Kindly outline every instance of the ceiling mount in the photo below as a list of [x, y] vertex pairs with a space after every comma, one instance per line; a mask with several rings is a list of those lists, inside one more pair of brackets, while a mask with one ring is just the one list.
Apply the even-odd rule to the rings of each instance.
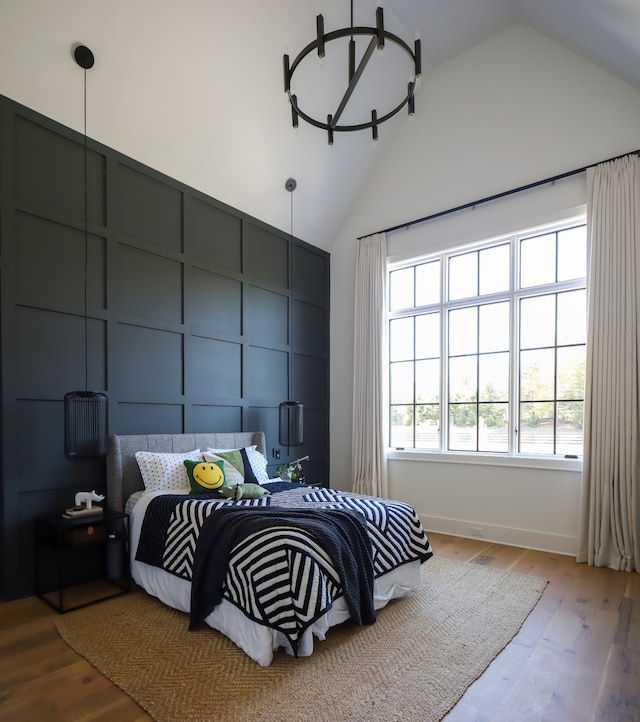
[[[351, 23], [350, 27], [325, 33], [323, 15], [318, 15], [316, 19], [316, 39], [308, 44], [291, 63], [288, 54], [283, 56], [284, 72], [284, 89], [290, 100], [293, 127], [297, 129], [300, 117], [311, 125], [327, 131], [329, 144], [333, 145], [333, 136], [335, 132], [355, 131], [371, 128], [373, 140], [378, 140], [378, 126], [395, 115], [407, 105], [410, 116], [414, 114], [415, 108], [414, 92], [417, 80], [421, 74], [421, 41], [417, 38], [413, 49], [399, 37], [384, 28], [384, 19], [382, 6], [376, 9], [376, 27], [354, 26], [353, 19], [353, 0], [351, 0]], [[383, 49], [387, 40], [402, 49], [409, 57], [413, 65], [413, 78], [408, 83], [406, 95], [401, 102], [389, 111], [379, 117], [376, 109], [371, 110], [371, 119], [361, 123], [339, 124], [340, 119], [375, 49]], [[298, 103], [297, 95], [291, 91], [291, 83], [294, 73], [304, 58], [316, 50], [319, 58], [324, 58], [328, 42], [350, 37], [348, 55], [348, 84], [335, 112], [327, 116], [326, 122], [313, 117], [303, 111]], [[356, 40], [358, 36], [370, 37], [369, 43], [356, 68]]]
[[285, 183], [285, 189], [290, 192], [292, 192], [296, 189], [297, 185], [296, 179], [292, 178], [288, 178]]
[[83, 45], [77, 45], [74, 50], [74, 57], [77, 64], [81, 67], [86, 70], [92, 68], [94, 64], [94, 56], [91, 50], [87, 47]]

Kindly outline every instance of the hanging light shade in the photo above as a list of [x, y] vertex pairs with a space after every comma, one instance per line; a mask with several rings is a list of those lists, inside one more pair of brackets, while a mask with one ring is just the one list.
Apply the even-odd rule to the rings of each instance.
[[295, 401], [286, 401], [279, 404], [279, 442], [281, 446], [299, 446], [303, 445], [303, 404]]
[[74, 49], [74, 60], [84, 71], [84, 314], [85, 390], [69, 392], [64, 396], [64, 429], [65, 457], [72, 459], [93, 459], [106, 457], [108, 450], [108, 399], [104, 393], [87, 390], [88, 366], [87, 311], [87, 275], [88, 239], [87, 165], [86, 92], [86, 71], [94, 65], [94, 56], [90, 49], [80, 44]]
[[72, 459], [89, 459], [106, 457], [108, 452], [108, 399], [104, 393], [89, 391], [74, 391], [66, 394], [64, 398], [65, 422], [65, 457]]

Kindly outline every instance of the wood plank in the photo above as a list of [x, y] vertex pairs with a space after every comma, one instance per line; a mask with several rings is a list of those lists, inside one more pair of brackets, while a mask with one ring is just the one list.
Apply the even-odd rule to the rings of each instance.
[[633, 721], [640, 720], [640, 648], [633, 649], [614, 645], [611, 649], [595, 714], [594, 719], [605, 722], [618, 722], [626, 720]]
[[630, 572], [627, 576], [625, 592], [624, 596], [627, 607], [624, 613], [629, 616], [624, 621], [625, 630], [617, 630], [620, 637], [617, 637], [617, 643], [635, 649], [640, 649], [640, 574]]
[[119, 722], [149, 722], [150, 718], [135, 702], [70, 648], [59, 635], [53, 623], [56, 613], [41, 600], [33, 598], [0, 604], [0, 722], [25, 722], [46, 720], [50, 722], [69, 722], [79, 720], [90, 722], [105, 722], [117, 718]]
[[464, 557], [469, 560], [548, 578], [549, 583], [539, 603], [529, 616], [518, 634], [446, 717], [446, 722], [513, 722], [520, 719], [529, 722], [590, 722], [603, 719], [612, 722], [640, 722], [640, 644], [630, 649], [620, 644], [630, 639], [636, 641], [640, 634], [640, 576], [580, 565], [571, 557], [530, 550], [523, 553], [499, 550], [499, 545], [488, 546], [482, 542], [476, 543], [477, 555], [473, 556], [468, 539], [456, 551], [456, 540], [452, 537], [444, 542], [437, 536], [431, 535], [435, 551], [451, 558]]

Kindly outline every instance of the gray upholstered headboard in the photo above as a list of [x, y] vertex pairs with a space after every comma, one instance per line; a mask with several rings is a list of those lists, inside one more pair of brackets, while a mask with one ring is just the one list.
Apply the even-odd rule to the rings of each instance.
[[111, 435], [109, 439], [109, 451], [107, 459], [107, 505], [109, 509], [123, 511], [127, 500], [131, 494], [145, 488], [135, 456], [136, 451], [167, 452], [186, 452], [198, 448], [204, 450], [208, 448], [229, 449], [241, 448], [253, 445], [266, 456], [266, 442], [264, 432], [251, 432], [176, 434], [124, 435]]

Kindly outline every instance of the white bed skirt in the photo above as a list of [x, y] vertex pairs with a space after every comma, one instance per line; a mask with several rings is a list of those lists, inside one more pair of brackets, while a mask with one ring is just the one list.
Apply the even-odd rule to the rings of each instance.
[[[261, 666], [268, 666], [272, 661], [274, 652], [281, 648], [291, 655], [293, 651], [287, 639], [282, 633], [251, 620], [238, 608], [224, 598], [205, 620], [208, 625], [226, 636]], [[148, 493], [142, 495], [133, 508], [131, 516], [131, 574], [134, 581], [147, 592], [172, 608], [188, 613], [190, 608], [191, 582], [175, 576], [159, 568], [134, 560], [146, 507], [156, 493]], [[390, 600], [408, 595], [421, 585], [421, 564], [417, 560], [400, 566], [375, 580], [374, 589], [374, 603], [376, 610], [384, 607]], [[323, 641], [329, 628], [350, 619], [346, 601], [342, 596], [327, 613], [313, 623], [303, 634], [299, 640], [297, 656], [310, 656], [314, 647], [314, 637]]]

